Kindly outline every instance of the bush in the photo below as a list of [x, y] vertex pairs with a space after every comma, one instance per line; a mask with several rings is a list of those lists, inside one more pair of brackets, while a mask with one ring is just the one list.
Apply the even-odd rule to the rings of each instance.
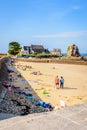
[[42, 58], [56, 58], [62, 56], [58, 54], [47, 54], [43, 53], [45, 54], [41, 53], [34, 53], [32, 54], [26, 54], [28, 55], [24, 54], [24, 56], [22, 53], [22, 57], [29, 57]]

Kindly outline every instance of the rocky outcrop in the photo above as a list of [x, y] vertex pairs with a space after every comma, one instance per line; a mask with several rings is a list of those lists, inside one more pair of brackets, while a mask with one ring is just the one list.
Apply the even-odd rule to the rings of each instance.
[[0, 103], [1, 103], [6, 93], [6, 89], [2, 86], [2, 81], [7, 81], [8, 79], [8, 72], [7, 71], [8, 69], [6, 64], [9, 60], [9, 58], [7, 57], [0, 59]]
[[76, 57], [80, 56], [79, 50], [77, 45], [73, 44], [71, 45], [69, 45], [67, 49], [67, 56], [72, 56]]
[[1, 89], [1, 82], [5, 80], [8, 80], [8, 72], [7, 71], [8, 69], [6, 65], [6, 62], [8, 62], [9, 58], [8, 57], [0, 59], [0, 91]]
[[[15, 78], [18, 79], [18, 75], [17, 74], [18, 72], [12, 64], [10, 63], [11, 59], [9, 58], [10, 59], [4, 58], [6, 59], [1, 59], [0, 62], [0, 113], [3, 113], [17, 115], [25, 115], [35, 113], [45, 112], [53, 110], [53, 107], [48, 103], [46, 103], [42, 101], [41, 100], [36, 94], [33, 90], [31, 86], [28, 83], [28, 86], [24, 88], [17, 86], [14, 85], [14, 82], [16, 81], [10, 81], [9, 78], [9, 74], [12, 73]], [[20, 77], [18, 81], [20, 82], [20, 81], [22, 82], [23, 80], [26, 81], [23, 77]]]

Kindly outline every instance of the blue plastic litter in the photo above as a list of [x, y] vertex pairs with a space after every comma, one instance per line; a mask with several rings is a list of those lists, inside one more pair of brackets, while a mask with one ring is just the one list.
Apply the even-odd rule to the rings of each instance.
[[27, 95], [26, 98], [34, 99], [34, 96], [30, 95]]
[[48, 108], [50, 110], [54, 109], [53, 108], [50, 103], [46, 103], [42, 101], [40, 101], [35, 105], [37, 106], [41, 106], [45, 108]]

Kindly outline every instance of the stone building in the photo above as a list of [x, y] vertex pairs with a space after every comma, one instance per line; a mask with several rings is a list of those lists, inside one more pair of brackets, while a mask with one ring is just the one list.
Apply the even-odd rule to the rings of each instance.
[[57, 48], [54, 48], [51, 52], [51, 54], [57, 54], [61, 55], [61, 49]]
[[21, 55], [25, 55], [33, 53], [48, 53], [49, 51], [49, 50], [44, 48], [43, 45], [36, 45], [30, 44], [30, 46], [22, 46], [22, 48], [20, 52]]

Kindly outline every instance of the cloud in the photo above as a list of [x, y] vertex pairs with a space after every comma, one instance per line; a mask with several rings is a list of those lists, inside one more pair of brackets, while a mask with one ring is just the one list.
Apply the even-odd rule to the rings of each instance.
[[36, 38], [69, 38], [74, 37], [87, 36], [87, 31], [75, 31], [71, 32], [65, 32], [56, 34], [52, 34], [42, 35], [36, 35], [32, 37]]
[[81, 7], [76, 5], [71, 8], [74, 10], [79, 10], [80, 8]]

